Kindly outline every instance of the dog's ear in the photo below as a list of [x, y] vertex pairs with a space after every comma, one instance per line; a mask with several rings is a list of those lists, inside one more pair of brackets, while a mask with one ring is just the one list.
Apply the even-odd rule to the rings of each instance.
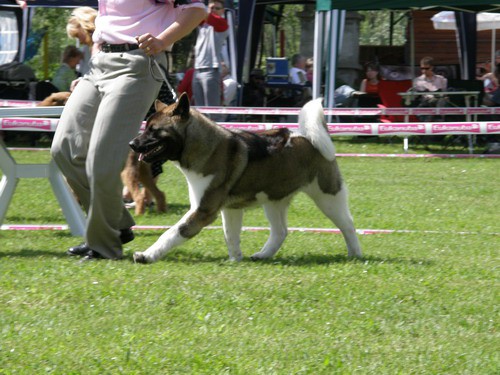
[[163, 110], [168, 107], [167, 105], [160, 101], [161, 100], [156, 99], [154, 105], [155, 105], [155, 109], [157, 112], [161, 112]]
[[177, 102], [173, 112], [173, 115], [177, 115], [184, 119], [188, 118], [189, 116], [190, 106], [189, 99], [186, 93], [182, 93]]

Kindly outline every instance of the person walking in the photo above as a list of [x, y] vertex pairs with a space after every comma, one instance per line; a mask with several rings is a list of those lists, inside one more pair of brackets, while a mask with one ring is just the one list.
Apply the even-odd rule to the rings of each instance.
[[131, 228], [135, 223], [131, 215], [125, 207], [122, 198], [122, 185], [120, 174], [129, 151], [128, 142], [138, 133], [143, 119], [151, 104], [157, 96], [162, 83], [161, 69], [167, 65], [165, 53], [174, 43], [192, 31], [206, 17], [206, 8], [201, 0], [133, 0], [99, 0], [93, 36], [94, 48], [98, 50], [91, 58], [89, 71], [76, 86], [63, 111], [53, 141], [51, 152], [53, 158], [82, 204], [87, 214], [87, 222], [84, 236], [85, 242], [68, 250], [69, 255], [83, 256], [87, 260], [104, 258], [119, 259], [123, 257], [123, 245], [135, 238]]

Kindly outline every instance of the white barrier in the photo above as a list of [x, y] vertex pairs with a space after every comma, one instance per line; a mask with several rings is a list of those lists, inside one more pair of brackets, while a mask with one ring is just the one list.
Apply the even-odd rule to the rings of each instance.
[[[414, 135], [440, 135], [451, 134], [468, 135], [491, 134], [500, 134], [500, 122], [487, 121], [483, 122], [425, 122], [403, 123], [327, 123], [328, 130], [331, 135], [360, 136], [370, 136], [399, 135], [403, 136]], [[0, 130], [31, 131], [55, 132], [59, 119], [14, 117], [13, 117], [11, 118], [0, 118]], [[287, 128], [294, 130], [298, 128], [297, 123], [243, 122], [219, 122], [220, 125], [227, 128], [254, 131], [261, 131], [282, 128]]]
[[[500, 107], [441, 107], [425, 108], [411, 107], [389, 108], [347, 108], [325, 108], [324, 115], [343, 116], [356, 116], [395, 115], [407, 116], [428, 115], [440, 115], [444, 116], [453, 115], [496, 115], [500, 114]], [[274, 115], [285, 116], [294, 116], [299, 114], [301, 108], [290, 107], [199, 107], [193, 106], [202, 113], [213, 114], [256, 115], [272, 116]], [[45, 114], [39, 113], [38, 109], [43, 111], [48, 108], [52, 108], [59, 116], [62, 111], [63, 107], [60, 106], [56, 107], [36, 107], [38, 102], [28, 101], [24, 101], [0, 100], [0, 117], [31, 116], [45, 116]], [[12, 107], [10, 108], [1, 108], [3, 107]]]

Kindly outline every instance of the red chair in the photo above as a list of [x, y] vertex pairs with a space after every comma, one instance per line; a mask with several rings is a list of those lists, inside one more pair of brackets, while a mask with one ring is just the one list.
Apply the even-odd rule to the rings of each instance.
[[[379, 87], [379, 96], [381, 100], [382, 104], [378, 105], [380, 109], [381, 108], [398, 108], [403, 107], [403, 97], [397, 94], [399, 93], [408, 91], [412, 86], [412, 80], [401, 80], [397, 81], [385, 80], [381, 80], [378, 85]], [[392, 115], [388, 116], [384, 115], [385, 116], [381, 116], [381, 122], [405, 122], [405, 116], [401, 115]]]

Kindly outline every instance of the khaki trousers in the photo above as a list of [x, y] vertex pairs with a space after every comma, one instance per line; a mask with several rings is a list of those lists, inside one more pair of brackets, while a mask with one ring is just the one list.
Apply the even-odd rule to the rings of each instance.
[[[129, 149], [128, 142], [137, 135], [144, 117], [157, 95], [161, 86], [161, 76], [152, 60], [140, 50], [123, 53], [108, 53], [100, 52], [91, 59], [89, 72], [76, 87], [64, 109], [55, 134], [51, 150], [51, 154], [87, 213], [85, 240], [89, 247], [107, 258], [118, 259], [122, 257], [122, 245], [119, 238], [120, 230], [133, 226], [135, 222], [123, 203], [122, 196], [123, 185], [120, 177]], [[160, 65], [167, 66], [165, 54], [155, 57]]]

